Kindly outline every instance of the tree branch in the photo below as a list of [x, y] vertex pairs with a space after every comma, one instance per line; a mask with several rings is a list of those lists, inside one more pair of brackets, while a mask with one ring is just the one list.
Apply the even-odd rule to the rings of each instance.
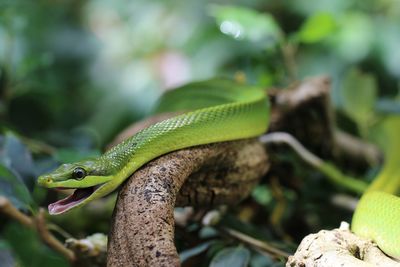
[[28, 216], [19, 211], [18, 209], [14, 207], [10, 201], [6, 198], [2, 196], [0, 196], [0, 212], [13, 219], [28, 227], [32, 227], [33, 223], [32, 219]]
[[35, 219], [35, 223], [36, 229], [38, 232], [40, 236], [45, 243], [52, 248], [57, 251], [70, 261], [72, 262], [76, 260], [76, 258], [74, 252], [65, 247], [63, 244], [50, 233], [46, 225], [45, 216], [44, 217], [45, 212], [43, 208], [40, 208], [39, 212], [36, 218]]
[[275, 144], [284, 143], [288, 145], [307, 163], [328, 177], [333, 183], [360, 194], [364, 192], [367, 188], [368, 184], [361, 180], [348, 176], [344, 174], [338, 169], [333, 165], [329, 163], [324, 161], [312, 153], [308, 150], [290, 134], [282, 132], [273, 132], [260, 137], [260, 141], [265, 144]]
[[72, 251], [68, 249], [48, 231], [44, 215], [44, 210], [42, 209], [39, 210], [39, 213], [35, 219], [26, 215], [13, 206], [11, 202], [6, 198], [0, 195], [0, 212], [24, 225], [33, 229], [37, 231], [42, 240], [53, 249], [61, 254], [66, 258], [71, 261], [75, 261], [75, 255]]
[[178, 205], [195, 205], [210, 206], [222, 203], [237, 203], [249, 194], [262, 176], [266, 173], [268, 166], [266, 153], [261, 143], [254, 139], [239, 141], [218, 143], [185, 149], [170, 153], [147, 164], [138, 171], [134, 173], [120, 191], [114, 215], [109, 241], [109, 249], [107, 261], [108, 266], [179, 266], [179, 258], [174, 243], [174, 222], [173, 211], [176, 198]]

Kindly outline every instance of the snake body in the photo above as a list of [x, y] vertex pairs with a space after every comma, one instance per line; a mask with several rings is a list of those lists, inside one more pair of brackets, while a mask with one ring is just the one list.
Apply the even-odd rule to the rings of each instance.
[[395, 258], [400, 259], [400, 198], [386, 192], [374, 191], [373, 192], [369, 192], [363, 195], [357, 207], [352, 220], [352, 231], [358, 235], [374, 240], [381, 249], [383, 251], [387, 254]]
[[[269, 103], [267, 99], [265, 90], [258, 87], [239, 85], [226, 80], [214, 80], [210, 81], [194, 83], [189, 86], [185, 86], [169, 92], [163, 95], [159, 111], [166, 111], [171, 104], [180, 109], [193, 110], [155, 124], [139, 132], [111, 149], [98, 158], [86, 161], [69, 164], [64, 164], [50, 174], [39, 176], [38, 183], [46, 187], [69, 188], [82, 188], [75, 191], [74, 195], [68, 198], [49, 205], [49, 213], [58, 214], [82, 205], [88, 202], [106, 195], [115, 189], [126, 179], [139, 168], [153, 159], [169, 152], [188, 147], [216, 142], [234, 140], [259, 136], [267, 130], [269, 119]], [[182, 106], [186, 99], [191, 99], [189, 104]], [[178, 98], [184, 101], [176, 101]]]
[[352, 231], [358, 235], [374, 240], [385, 253], [395, 258], [400, 259], [400, 198], [395, 196], [400, 193], [400, 156], [399, 152], [400, 146], [400, 116], [396, 115], [390, 115], [385, 118], [378, 127], [380, 132], [381, 140], [380, 145], [384, 152], [385, 156], [385, 161], [381, 170], [363, 195], [357, 207], [352, 220]]
[[[40, 185], [50, 188], [77, 188], [73, 195], [49, 205], [49, 213], [54, 214], [60, 214], [106, 195], [114, 190], [144, 164], [159, 156], [179, 149], [204, 144], [259, 136], [267, 130], [269, 119], [269, 106], [265, 91], [257, 87], [240, 85], [224, 80], [212, 80], [191, 84], [166, 93], [162, 99], [159, 111], [192, 110], [185, 113], [155, 124], [143, 130], [114, 147], [98, 158], [71, 164], [64, 164], [49, 174], [40, 176], [38, 180]], [[352, 229], [358, 234], [374, 239], [381, 248], [388, 254], [400, 258], [400, 200], [389, 194], [377, 192], [365, 194], [360, 203], [353, 218]]]

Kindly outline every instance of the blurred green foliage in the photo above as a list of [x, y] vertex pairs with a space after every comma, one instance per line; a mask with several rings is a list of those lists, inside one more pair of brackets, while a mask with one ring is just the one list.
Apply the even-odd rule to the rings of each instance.
[[[333, 80], [332, 100], [338, 116], [338, 127], [369, 140], [381, 140], [381, 136], [374, 131], [386, 113], [400, 113], [399, 93], [400, 65], [400, 2], [395, 0], [353, 0], [223, 1], [151, 1], [140, 0], [115, 2], [104, 0], [68, 1], [44, 1], [0, 0], [0, 195], [7, 196], [17, 208], [36, 213], [38, 205], [44, 206], [57, 197], [56, 193], [39, 188], [35, 184], [36, 175], [63, 163], [99, 154], [120, 130], [148, 113], [159, 95], [168, 88], [190, 81], [222, 76], [245, 80], [249, 83], [265, 86], [287, 86], [290, 82], [313, 75], [328, 74]], [[4, 217], [0, 217], [0, 261], [12, 266], [17, 262], [21, 266], [63, 266], [64, 260], [41, 243], [35, 234]], [[233, 262], [230, 266], [271, 266], [280, 263], [242, 247], [226, 248], [238, 245], [227, 242], [208, 243], [200, 238], [190, 255], [194, 256], [208, 251], [204, 266], [209, 263], [219, 266], [220, 262]], [[85, 235], [97, 231], [107, 231], [113, 200], [98, 203], [57, 220], [60, 225], [74, 236]], [[313, 203], [305, 203], [303, 210], [308, 229], [315, 230], [337, 225], [340, 220], [349, 219], [350, 214], [342, 212], [343, 218], [324, 213], [327, 192], [333, 192], [328, 185], [312, 179], [306, 186], [313, 188]], [[268, 188], [263, 185], [254, 190], [253, 198], [266, 212], [259, 221], [253, 224], [230, 220], [231, 224], [242, 231], [264, 240], [274, 240], [289, 251], [292, 245], [282, 241], [267, 228], [267, 218], [276, 203]], [[288, 205], [282, 220], [293, 220], [295, 205]], [[283, 193], [292, 204], [297, 199], [292, 190], [288, 189]], [[201, 231], [200, 226], [192, 225], [192, 232]], [[183, 245], [180, 250], [189, 249]]]
[[298, 33], [299, 39], [301, 42], [308, 43], [313, 43], [318, 42], [331, 35], [334, 31], [336, 27], [336, 23], [333, 17], [330, 13], [326, 12], [318, 12], [307, 19], [303, 24], [301, 28]]
[[218, 253], [213, 259], [210, 264], [210, 267], [215, 267], [234, 266], [243, 267], [248, 266], [248, 265], [250, 258], [250, 254], [249, 250], [243, 247], [236, 247], [234, 248], [227, 248], [223, 249], [220, 251]]

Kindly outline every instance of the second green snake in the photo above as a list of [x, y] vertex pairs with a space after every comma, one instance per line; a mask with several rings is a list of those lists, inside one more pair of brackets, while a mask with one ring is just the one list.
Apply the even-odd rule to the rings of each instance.
[[382, 140], [380, 145], [384, 152], [385, 156], [385, 161], [381, 170], [362, 197], [353, 216], [352, 225], [352, 229], [357, 235], [369, 238], [375, 241], [382, 250], [387, 254], [395, 258], [400, 259], [400, 198], [395, 196], [400, 193], [400, 134], [400, 116], [396, 115], [392, 115], [386, 117], [381, 123], [379, 127]]

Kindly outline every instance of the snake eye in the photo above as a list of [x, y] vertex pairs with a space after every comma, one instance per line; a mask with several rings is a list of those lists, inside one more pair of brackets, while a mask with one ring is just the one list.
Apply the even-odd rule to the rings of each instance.
[[73, 178], [79, 180], [83, 179], [86, 175], [86, 171], [82, 168], [80, 167], [78, 167], [74, 169], [73, 172]]

